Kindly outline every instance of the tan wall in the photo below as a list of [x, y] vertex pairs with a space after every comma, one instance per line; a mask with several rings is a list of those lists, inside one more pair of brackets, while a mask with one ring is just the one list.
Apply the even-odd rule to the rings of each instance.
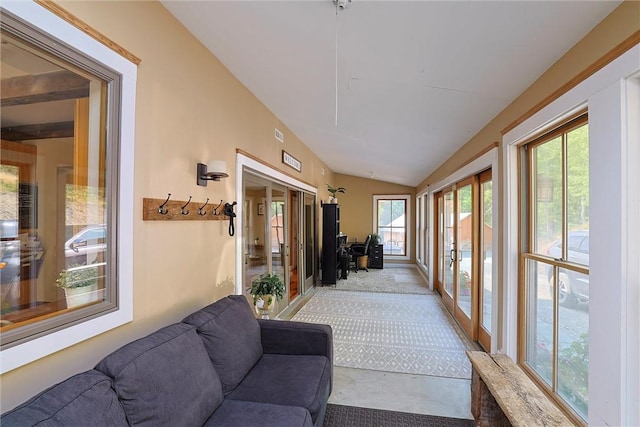
[[[408, 223], [414, 224], [415, 202], [415, 188], [407, 186], [341, 174], [335, 174], [335, 186], [346, 188], [345, 194], [338, 193], [337, 197], [340, 205], [340, 223], [341, 231], [349, 237], [349, 241], [354, 242], [356, 237], [359, 242], [363, 242], [367, 235], [373, 233], [373, 195], [411, 194], [411, 207], [408, 218]], [[411, 235], [411, 260], [406, 262], [415, 263], [415, 239]], [[320, 193], [321, 197], [326, 201], [329, 192]]]
[[[235, 270], [235, 240], [227, 235], [227, 221], [142, 222], [142, 197], [165, 198], [169, 191], [174, 199], [187, 200], [191, 194], [196, 201], [235, 200], [235, 149], [241, 149], [301, 180], [322, 188], [334, 179], [331, 171], [304, 145], [213, 56], [158, 2], [59, 2], [70, 12], [141, 59], [138, 69], [135, 144], [135, 178], [133, 183], [135, 196], [133, 238], [134, 244], [134, 321], [128, 324], [1, 376], [1, 410], [9, 409], [46, 387], [70, 375], [92, 367], [104, 356], [127, 342], [174, 322], [209, 303], [234, 292]], [[227, 160], [230, 178], [202, 187], [196, 186], [196, 163], [212, 159]], [[302, 162], [302, 175], [280, 162], [282, 148]], [[285, 132], [285, 144], [274, 140], [274, 126]], [[326, 170], [324, 177], [320, 173], [320, 167]]]

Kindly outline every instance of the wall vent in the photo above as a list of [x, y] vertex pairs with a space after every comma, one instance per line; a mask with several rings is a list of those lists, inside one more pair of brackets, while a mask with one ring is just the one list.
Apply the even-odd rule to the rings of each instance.
[[282, 143], [284, 143], [284, 134], [279, 129], [275, 128], [275, 133], [274, 131], [275, 139], [276, 139]]

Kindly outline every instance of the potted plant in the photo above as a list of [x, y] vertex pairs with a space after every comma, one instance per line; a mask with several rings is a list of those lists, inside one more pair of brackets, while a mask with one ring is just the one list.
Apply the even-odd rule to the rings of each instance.
[[330, 203], [337, 203], [336, 193], [342, 193], [344, 194], [346, 190], [344, 187], [340, 187], [336, 188], [332, 187], [331, 185], [327, 183], [327, 189], [330, 194], [331, 194]]
[[101, 292], [98, 288], [98, 266], [94, 265], [74, 265], [61, 271], [56, 282], [56, 286], [64, 289], [67, 303], [67, 308], [71, 308], [76, 306], [86, 304], [98, 300]]
[[268, 319], [276, 300], [280, 300], [283, 298], [285, 290], [285, 285], [277, 274], [270, 273], [268, 274], [263, 274], [252, 281], [250, 292], [253, 298], [253, 302], [257, 313], [264, 319]]
[[379, 244], [380, 240], [380, 236], [379, 235], [374, 233], [375, 234], [371, 234], [370, 247], [373, 247]]

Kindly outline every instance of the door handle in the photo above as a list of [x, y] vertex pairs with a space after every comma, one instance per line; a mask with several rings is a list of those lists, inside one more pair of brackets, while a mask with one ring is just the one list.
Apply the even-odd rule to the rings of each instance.
[[455, 259], [454, 256], [455, 249], [452, 248], [450, 251], [450, 262], [449, 267], [451, 268], [453, 265]]

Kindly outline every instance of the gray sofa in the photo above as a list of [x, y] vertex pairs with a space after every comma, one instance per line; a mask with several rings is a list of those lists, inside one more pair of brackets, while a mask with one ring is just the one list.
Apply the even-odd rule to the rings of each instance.
[[244, 296], [228, 296], [192, 314], [179, 323], [168, 326], [126, 345], [107, 356], [92, 369], [69, 378], [53, 386], [16, 408], [3, 414], [0, 419], [2, 427], [23, 426], [237, 426], [322, 427], [333, 376], [333, 355], [332, 332], [330, 326], [283, 321], [256, 319]]

